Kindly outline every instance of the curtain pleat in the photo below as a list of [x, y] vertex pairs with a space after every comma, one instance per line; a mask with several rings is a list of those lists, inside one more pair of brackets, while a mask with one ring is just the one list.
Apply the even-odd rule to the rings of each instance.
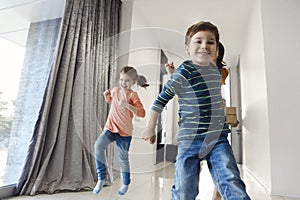
[[[117, 36], [119, 31], [121, 0], [67, 0], [56, 52], [42, 105], [29, 147], [25, 165], [17, 186], [17, 194], [22, 195], [34, 195], [40, 193], [53, 193], [61, 191], [74, 191], [91, 190], [94, 186], [97, 179], [93, 152], [94, 142], [101, 132], [108, 113], [108, 106], [104, 101], [102, 94], [105, 89], [110, 88], [112, 84], [116, 73], [114, 63], [116, 54]], [[110, 147], [107, 152], [109, 166], [113, 166], [114, 148]], [[113, 167], [109, 167], [108, 173], [111, 182], [113, 178]]]

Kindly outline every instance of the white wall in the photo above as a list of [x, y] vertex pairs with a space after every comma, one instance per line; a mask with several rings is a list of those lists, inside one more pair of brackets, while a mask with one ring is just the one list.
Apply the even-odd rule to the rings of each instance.
[[300, 0], [262, 0], [262, 19], [264, 39], [265, 53], [266, 72], [268, 99], [270, 144], [271, 160], [271, 170], [272, 194], [277, 194], [295, 197], [300, 197], [299, 183], [300, 177], [300, 160], [298, 154], [300, 147], [299, 143], [300, 139], [299, 129], [300, 115], [300, 95], [299, 91], [300, 85], [300, 64], [299, 59], [300, 53]]
[[117, 65], [120, 69], [122, 65], [123, 66], [128, 65], [129, 54], [130, 44], [131, 35], [132, 17], [133, 2], [131, 1], [122, 1], [121, 18], [120, 30], [119, 39], [118, 51], [117, 60]]
[[[254, 177], [274, 195], [300, 197], [299, 183], [300, 177], [300, 161], [296, 154], [300, 151], [300, 135], [298, 129], [300, 108], [299, 104], [300, 72], [300, 63], [296, 60], [300, 54], [300, 43], [299, 39], [300, 31], [300, 0], [254, 0], [255, 4], [245, 32], [247, 36], [240, 54], [241, 83], [242, 91], [243, 128], [244, 166]], [[164, 41], [173, 40], [175, 44], [181, 44], [183, 33], [160, 28], [160, 33], [152, 30], [140, 38], [131, 34], [130, 39], [129, 55], [128, 62], [136, 67], [143, 73], [151, 68], [146, 68], [159, 62], [159, 55], [156, 48], [164, 48], [165, 44], [157, 39], [166, 33], [172, 37], [164, 38]], [[134, 1], [132, 9], [127, 11], [132, 13], [131, 30], [140, 30], [146, 27], [171, 27], [173, 23], [168, 26], [162, 25], [159, 20], [145, 19], [141, 13], [145, 5], [140, 1]], [[178, 61], [185, 56], [182, 50], [184, 46], [168, 46], [169, 50], [168, 56]], [[144, 150], [148, 155], [151, 147], [141, 141], [133, 144], [132, 153]], [[155, 88], [150, 97], [146, 96], [151, 93], [142, 94], [142, 99], [148, 109], [155, 97]], [[141, 166], [137, 156], [132, 161], [132, 165]], [[228, 33], [229, 29], [223, 26], [222, 30], [228, 34], [235, 34], [236, 29], [232, 28], [233, 33]], [[140, 127], [136, 129], [139, 135], [143, 122], [137, 121]], [[147, 1], [147, 7], [154, 9], [155, 5]], [[157, 76], [158, 71], [152, 71], [151, 79]], [[138, 49], [138, 45], [145, 45], [151, 48]], [[150, 160], [145, 160], [146, 165], [152, 160], [149, 155]], [[227, 48], [229, 42], [224, 38]], [[133, 2], [128, 0], [123, 2]]]
[[243, 163], [245, 168], [253, 175], [269, 190], [271, 189], [270, 143], [269, 122], [267, 99], [267, 89], [265, 65], [265, 59], [263, 41], [263, 29], [261, 19], [260, 4], [260, 0], [256, 0], [249, 23], [247, 38], [244, 44], [244, 49], [241, 54], [240, 59], [242, 108], [243, 112], [242, 114], [243, 126]]
[[247, 40], [241, 55], [242, 103], [244, 112], [243, 116], [244, 128], [244, 166], [274, 195], [296, 197], [300, 197], [299, 185], [300, 175], [300, 161], [296, 153], [300, 151], [299, 143], [300, 137], [298, 128], [300, 108], [299, 104], [300, 96], [299, 92], [300, 82], [299, 76], [300, 70], [300, 64], [298, 60], [300, 49], [300, 41], [299, 37], [300, 33], [300, 1], [296, 0], [278, 0], [274, 1], [270, 0], [257, 0], [249, 23]]

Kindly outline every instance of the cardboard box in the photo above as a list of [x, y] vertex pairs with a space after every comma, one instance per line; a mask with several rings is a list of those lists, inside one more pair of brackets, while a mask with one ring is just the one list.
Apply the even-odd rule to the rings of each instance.
[[237, 124], [237, 115], [226, 115], [226, 120], [229, 125], [232, 125]]
[[237, 110], [236, 107], [226, 107], [225, 110], [226, 115], [236, 115], [237, 114]]
[[235, 107], [227, 107], [225, 108], [226, 120], [227, 124], [231, 125], [231, 127], [236, 127], [238, 125], [237, 114], [237, 108]]

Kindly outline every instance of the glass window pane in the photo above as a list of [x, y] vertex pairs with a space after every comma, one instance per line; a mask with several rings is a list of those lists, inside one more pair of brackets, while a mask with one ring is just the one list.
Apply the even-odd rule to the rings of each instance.
[[[0, 38], [0, 94], [0, 186], [12, 183], [10, 181], [6, 180], [5, 175], [6, 162], [7, 160], [10, 135], [12, 124], [15, 107], [15, 102], [17, 97], [18, 89], [25, 50], [26, 48], [2, 38]], [[14, 59], [17, 57], [19, 59]]]
[[64, 0], [34, 0], [32, 1], [1, 1], [0, 4], [0, 94], [0, 187], [16, 183], [20, 175], [27, 153], [28, 145], [30, 141], [43, 99], [43, 97], [51, 69], [51, 65], [56, 45], [59, 35], [59, 31], [64, 8]]

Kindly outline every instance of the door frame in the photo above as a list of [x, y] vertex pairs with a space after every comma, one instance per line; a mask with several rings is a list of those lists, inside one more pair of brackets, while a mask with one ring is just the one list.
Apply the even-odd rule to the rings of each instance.
[[242, 104], [241, 95], [240, 64], [240, 59], [238, 56], [238, 60], [236, 66], [233, 66], [230, 70], [230, 106], [238, 108], [237, 109], [237, 117], [239, 124], [235, 127], [231, 127], [231, 145], [233, 149], [234, 155], [236, 159], [237, 163], [242, 164], [243, 160], [243, 150], [242, 123], [243, 125], [242, 116]]

